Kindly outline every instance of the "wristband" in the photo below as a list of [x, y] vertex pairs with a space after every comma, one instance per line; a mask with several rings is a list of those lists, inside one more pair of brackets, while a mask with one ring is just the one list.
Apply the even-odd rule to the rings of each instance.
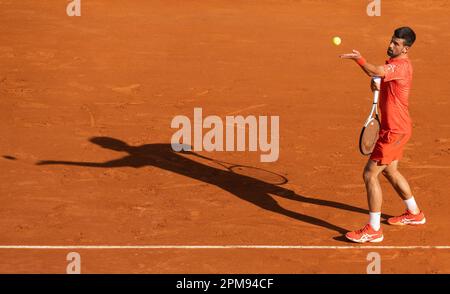
[[366, 60], [366, 59], [361, 56], [361, 57], [356, 60], [356, 62], [359, 64], [357, 65], [363, 66], [365, 65], [367, 61]]

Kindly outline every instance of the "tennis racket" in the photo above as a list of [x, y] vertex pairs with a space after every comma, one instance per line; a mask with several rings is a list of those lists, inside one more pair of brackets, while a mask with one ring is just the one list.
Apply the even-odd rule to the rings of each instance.
[[184, 152], [215, 163], [223, 167], [232, 173], [248, 177], [267, 183], [277, 185], [282, 185], [288, 182], [287, 178], [279, 174], [259, 168], [255, 167], [234, 164], [222, 161], [209, 158], [193, 152]]
[[[379, 91], [375, 90], [373, 94], [373, 102], [371, 111], [362, 129], [359, 140], [359, 146], [360, 152], [364, 155], [370, 155], [374, 148], [379, 136], [380, 126], [380, 122], [378, 114], [378, 109], [377, 104], [378, 106]], [[373, 77], [372, 79], [375, 83], [380, 84], [382, 78], [378, 77]]]

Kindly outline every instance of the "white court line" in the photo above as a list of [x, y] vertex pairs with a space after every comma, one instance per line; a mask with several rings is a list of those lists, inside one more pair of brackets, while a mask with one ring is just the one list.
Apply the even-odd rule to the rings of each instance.
[[384, 249], [401, 250], [424, 249], [435, 249], [446, 250], [450, 249], [450, 246], [389, 246], [318, 246], [300, 246], [256, 245], [178, 245], [155, 245], [133, 246], [94, 245], [56, 246], [41, 246], [19, 245], [1, 245], [0, 249], [22, 249], [45, 250], [80, 249], [112, 249], [116, 250], [125, 249], [133, 249], [137, 250], [146, 249], [294, 249], [311, 250], [344, 249], [342, 250], [350, 249], [354, 249], [358, 250], [363, 249]]

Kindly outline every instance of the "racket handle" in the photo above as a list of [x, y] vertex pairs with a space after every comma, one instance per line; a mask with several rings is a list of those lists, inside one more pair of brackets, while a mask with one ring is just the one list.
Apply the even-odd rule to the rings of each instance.
[[381, 82], [381, 77], [375, 76], [371, 78], [373, 79], [372, 80], [376, 83], [380, 84]]
[[[378, 103], [379, 93], [379, 91], [377, 90], [375, 90], [374, 93], [373, 103]], [[381, 81], [381, 77], [380, 77], [374, 76], [376, 77], [372, 77], [372, 81], [374, 82], [380, 86]]]

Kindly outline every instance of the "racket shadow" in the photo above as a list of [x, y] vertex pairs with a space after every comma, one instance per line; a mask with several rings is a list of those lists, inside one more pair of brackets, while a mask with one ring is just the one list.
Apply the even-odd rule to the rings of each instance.
[[281, 186], [271, 184], [246, 176], [200, 163], [188, 157], [190, 152], [174, 152], [169, 144], [147, 144], [139, 146], [131, 146], [120, 140], [108, 137], [93, 137], [89, 141], [104, 148], [129, 153], [121, 158], [104, 162], [83, 162], [65, 161], [45, 160], [37, 162], [36, 165], [64, 165], [103, 168], [111, 168], [130, 167], [139, 168], [149, 166], [156, 167], [210, 184], [225, 190], [239, 198], [266, 210], [283, 215], [300, 221], [318, 226], [341, 233], [347, 232], [347, 230], [324, 220], [281, 207], [271, 195], [275, 195], [302, 202], [355, 212], [367, 214], [367, 210], [342, 203], [303, 196]]

